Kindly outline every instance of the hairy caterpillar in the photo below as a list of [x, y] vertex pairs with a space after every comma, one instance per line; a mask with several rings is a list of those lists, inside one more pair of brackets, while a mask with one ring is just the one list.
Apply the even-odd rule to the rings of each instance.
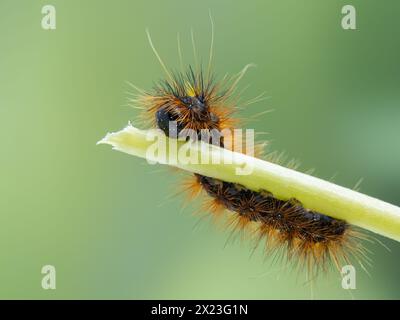
[[[228, 223], [234, 230], [245, 231], [259, 241], [265, 241], [267, 251], [278, 251], [282, 248], [286, 249], [286, 256], [289, 260], [297, 262], [300, 267], [306, 266], [309, 271], [324, 269], [332, 262], [340, 271], [342, 263], [349, 264], [351, 257], [355, 257], [364, 270], [363, 261], [368, 262], [366, 251], [360, 240], [368, 238], [346, 222], [306, 208], [296, 199], [279, 199], [267, 190], [253, 191], [236, 184], [201, 175], [194, 174], [185, 185], [192, 197], [203, 191], [209, 198], [205, 206], [212, 215], [217, 217], [228, 211]], [[159, 128], [168, 136], [175, 138], [181, 132], [188, 129], [194, 130], [198, 134], [204, 129], [233, 129], [241, 122], [233, 117], [237, 108], [236, 91], [238, 83], [246, 71], [248, 66], [231, 79], [226, 77], [217, 81], [211, 71], [213, 41], [212, 37], [208, 69], [204, 73], [201, 67], [190, 68], [186, 71], [171, 73], [166, 67], [155, 48], [148, 33], [149, 43], [168, 77], [156, 85], [153, 91], [139, 90], [138, 98], [130, 100], [136, 103], [138, 108], [143, 109], [142, 116], [149, 126]], [[176, 122], [177, 130], [171, 135], [170, 122]], [[223, 139], [219, 145], [225, 148]]]

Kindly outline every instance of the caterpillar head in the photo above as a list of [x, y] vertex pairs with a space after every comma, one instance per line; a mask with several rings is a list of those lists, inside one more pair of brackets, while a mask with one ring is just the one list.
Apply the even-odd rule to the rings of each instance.
[[233, 120], [232, 115], [234, 108], [228, 100], [228, 96], [225, 91], [221, 89], [220, 85], [214, 84], [212, 80], [204, 79], [202, 72], [196, 73], [190, 67], [188, 72], [184, 74], [180, 73], [174, 75], [171, 79], [165, 80], [156, 86], [154, 93], [143, 96], [146, 107], [147, 118], [157, 127], [162, 130], [168, 136], [173, 136], [185, 129], [190, 129], [199, 133], [203, 129], [211, 130], [212, 129], [222, 130], [226, 128], [232, 128]]

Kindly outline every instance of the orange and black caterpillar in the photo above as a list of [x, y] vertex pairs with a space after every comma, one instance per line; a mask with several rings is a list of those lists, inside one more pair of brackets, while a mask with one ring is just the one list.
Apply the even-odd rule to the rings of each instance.
[[[299, 267], [304, 265], [310, 272], [325, 268], [331, 261], [339, 271], [342, 263], [350, 264], [350, 256], [356, 257], [362, 268], [365, 269], [361, 260], [368, 262], [364, 248], [360, 241], [367, 237], [346, 222], [306, 208], [297, 199], [279, 199], [266, 190], [252, 191], [240, 185], [196, 174], [185, 185], [191, 195], [196, 195], [202, 190], [211, 198], [206, 208], [213, 216], [220, 216], [223, 211], [231, 212], [230, 224], [236, 230], [247, 231], [258, 240], [265, 240], [267, 249], [276, 251], [281, 248], [286, 248], [286, 257], [290, 260], [297, 262]], [[144, 111], [141, 116], [153, 127], [157, 127], [173, 139], [184, 129], [193, 129], [199, 136], [202, 129], [232, 130], [240, 121], [232, 116], [238, 107], [235, 92], [238, 83], [246, 70], [247, 66], [235, 77], [229, 79], [225, 77], [217, 82], [208, 69], [206, 77], [199, 67], [197, 72], [190, 67], [186, 73], [170, 73], [165, 67], [149, 38], [151, 46], [169, 78], [157, 84], [152, 92], [141, 91], [136, 101]], [[170, 122], [177, 122], [175, 131], [170, 130]], [[219, 146], [225, 147], [222, 139]]]
[[[278, 199], [266, 190], [253, 191], [239, 185], [200, 175], [195, 174], [192, 182], [188, 184], [192, 193], [196, 194], [199, 188], [205, 191], [212, 199], [209, 208], [212, 214], [218, 215], [225, 209], [230, 211], [234, 216], [232, 223], [237, 229], [245, 229], [252, 224], [252, 231], [258, 239], [266, 239], [268, 248], [286, 247], [288, 258], [295, 256], [309, 268], [324, 266], [331, 260], [339, 269], [341, 262], [349, 263], [349, 255], [363, 256], [363, 248], [358, 240], [363, 236], [345, 222], [305, 208], [295, 199]], [[145, 108], [145, 116], [153, 125], [164, 131], [167, 136], [176, 138], [180, 131], [191, 128], [200, 134], [200, 129], [212, 129], [223, 130], [238, 122], [231, 117], [235, 109], [231, 97], [232, 87], [222, 87], [211, 80], [205, 81], [202, 72], [196, 73], [190, 67], [188, 73], [173, 75], [171, 79], [161, 82], [155, 89], [153, 93], [143, 93], [140, 100]], [[171, 133], [168, 126], [172, 120], [177, 122], [177, 131]]]

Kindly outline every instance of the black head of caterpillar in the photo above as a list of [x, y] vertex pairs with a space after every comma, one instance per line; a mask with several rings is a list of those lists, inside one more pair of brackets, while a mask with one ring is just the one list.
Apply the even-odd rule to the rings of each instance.
[[170, 127], [170, 123], [175, 121], [177, 126], [177, 132], [171, 132], [175, 136], [181, 131], [185, 129], [191, 129], [199, 133], [203, 129], [209, 130], [214, 129], [218, 130], [231, 129], [238, 120], [233, 118], [232, 114], [236, 111], [232, 103], [233, 97], [229, 93], [233, 87], [226, 88], [226, 84], [216, 83], [211, 79], [205, 79], [203, 72], [196, 73], [191, 66], [186, 73], [179, 73], [171, 75], [171, 79], [167, 79], [160, 82], [155, 88], [153, 93], [140, 96], [141, 103], [146, 107], [142, 117], [151, 125], [157, 127], [162, 130], [167, 136], [171, 136]]
[[167, 136], [170, 136], [169, 125], [172, 120], [177, 122], [178, 131], [185, 129], [193, 129], [197, 131], [204, 129], [220, 129], [220, 119], [216, 111], [213, 110], [213, 104], [216, 97], [213, 96], [214, 89], [210, 83], [205, 89], [202, 75], [196, 77], [191, 67], [186, 80], [176, 78], [173, 83], [165, 82], [163, 87], [158, 90], [160, 96], [166, 98], [157, 108], [155, 120], [158, 128], [162, 129]]
[[[197, 195], [202, 189], [209, 197], [205, 209], [215, 216], [221, 216], [222, 212], [230, 211], [228, 221], [233, 230], [246, 231], [258, 241], [265, 241], [268, 251], [276, 251], [282, 248], [286, 249], [286, 258], [297, 263], [300, 267], [305, 265], [308, 271], [325, 270], [328, 264], [333, 263], [339, 271], [343, 263], [350, 264], [350, 257], [354, 256], [364, 269], [362, 261], [366, 262], [364, 249], [360, 241], [366, 237], [345, 222], [305, 208], [297, 199], [279, 199], [266, 190], [253, 191], [239, 185], [196, 174], [185, 184], [191, 195]], [[236, 110], [235, 99], [233, 93], [238, 82], [248, 67], [231, 80], [230, 84], [225, 81], [217, 82], [212, 80], [210, 76], [204, 77], [201, 71], [196, 72], [191, 68], [185, 73], [172, 74], [166, 71], [168, 78], [160, 83], [151, 93], [142, 92], [138, 100], [142, 105], [144, 117], [150, 122], [151, 126], [160, 128], [167, 135], [171, 136], [169, 124], [173, 121], [177, 123], [176, 132], [172, 133], [173, 138], [184, 129], [193, 129], [199, 134], [202, 129], [233, 129], [239, 121], [231, 116]]]

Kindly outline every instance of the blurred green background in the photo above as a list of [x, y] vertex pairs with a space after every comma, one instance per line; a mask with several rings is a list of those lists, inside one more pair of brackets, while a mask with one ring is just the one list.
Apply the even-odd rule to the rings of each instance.
[[[124, 106], [129, 89], [126, 79], [143, 88], [149, 88], [164, 75], [147, 42], [144, 28], [149, 27], [158, 50], [169, 66], [178, 67], [176, 35], [181, 34], [185, 63], [193, 63], [190, 39], [190, 27], [194, 30], [199, 56], [207, 60], [210, 35], [209, 8], [215, 20], [215, 64], [217, 74], [235, 73], [250, 61], [258, 65], [243, 78], [242, 86], [251, 85], [244, 95], [247, 100], [266, 90], [270, 99], [252, 106], [242, 114], [249, 115], [268, 109], [276, 110], [249, 124], [259, 131], [268, 131], [274, 148], [301, 160], [304, 169], [316, 168], [316, 176], [328, 179], [335, 175], [335, 182], [351, 188], [363, 177], [362, 192], [400, 206], [400, 89], [399, 44], [400, 4], [399, 0], [349, 1], [289, 0], [273, 1], [76, 1], [22, 1], [0, 0], [0, 119], [1, 123], [0, 192], [0, 298], [108, 298], [141, 299], [151, 298], [302, 299], [318, 298], [363, 299], [400, 298], [400, 244], [378, 236], [392, 251], [388, 251], [378, 244], [371, 245], [373, 264], [369, 276], [360, 269], [357, 274], [357, 290], [342, 290], [340, 277], [334, 273], [321, 278], [311, 288], [302, 275], [289, 273], [284, 264], [274, 264], [259, 251], [250, 258], [250, 243], [225, 245], [228, 235], [206, 222], [194, 228], [197, 218], [191, 214], [199, 204], [182, 210], [182, 198], [169, 198], [180, 179], [165, 168], [150, 166], [144, 161], [95, 144], [106, 132], [118, 130], [137, 116], [137, 111]], [[341, 25], [341, 7], [350, 2], [357, 9], [357, 30], [342, 30]], [[46, 4], [55, 5], [58, 29], [49, 32], [41, 28], [41, 7]], [[57, 272], [57, 290], [41, 289], [41, 267], [47, 264], [55, 265]]]

